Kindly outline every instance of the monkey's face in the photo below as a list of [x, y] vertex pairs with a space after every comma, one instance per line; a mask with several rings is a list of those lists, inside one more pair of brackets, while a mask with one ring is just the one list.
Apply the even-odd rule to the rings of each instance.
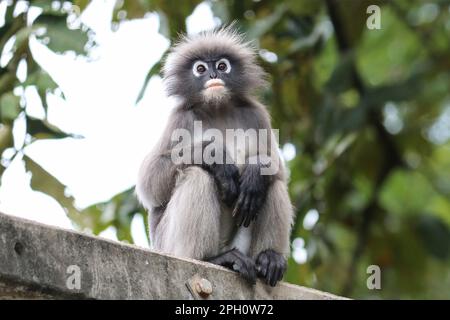
[[185, 38], [173, 47], [164, 64], [164, 78], [168, 94], [180, 97], [190, 106], [198, 104], [220, 104], [234, 97], [243, 97], [256, 90], [266, 85], [265, 74], [256, 62], [256, 52], [243, 39], [231, 29], [220, 29]]
[[196, 60], [192, 65], [192, 72], [197, 89], [200, 91], [203, 99], [207, 102], [219, 102], [229, 97], [230, 92], [225, 81], [230, 82], [232, 67], [229, 59], [224, 57], [212, 59]]
[[181, 97], [190, 104], [205, 103], [208, 105], [218, 105], [229, 100], [230, 98], [243, 95], [247, 92], [249, 80], [244, 71], [244, 67], [238, 58], [230, 54], [226, 54], [218, 52], [203, 54], [197, 54], [184, 61], [183, 65], [178, 65], [176, 70], [173, 70], [173, 74], [168, 79], [168, 83], [169, 93], [177, 95]]

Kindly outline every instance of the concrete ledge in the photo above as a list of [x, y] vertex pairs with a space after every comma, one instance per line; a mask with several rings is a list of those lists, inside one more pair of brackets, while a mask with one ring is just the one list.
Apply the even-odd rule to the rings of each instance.
[[[223, 268], [204, 262], [178, 258], [160, 254], [134, 246], [110, 241], [76, 232], [60, 229], [0, 213], [0, 299], [65, 299], [69, 298], [84, 299], [321, 299], [343, 299], [340, 297], [308, 288], [282, 283], [275, 288], [269, 287], [258, 281], [257, 286], [250, 286], [235, 273]], [[212, 292], [208, 295], [198, 295], [195, 290], [195, 280], [202, 278], [207, 279], [207, 285], [211, 284]], [[80, 272], [79, 288], [70, 285], [74, 275], [74, 268]]]

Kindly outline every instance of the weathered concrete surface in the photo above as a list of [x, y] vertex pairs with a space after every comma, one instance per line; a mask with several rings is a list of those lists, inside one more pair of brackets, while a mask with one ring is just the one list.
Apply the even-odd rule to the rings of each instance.
[[[79, 298], [84, 299], [194, 299], [193, 295], [188, 289], [187, 283], [194, 275], [206, 279], [212, 284], [212, 293], [208, 298], [217, 299], [342, 299], [337, 296], [311, 289], [282, 283], [275, 288], [268, 287], [258, 281], [257, 286], [250, 286], [235, 273], [223, 268], [201, 261], [182, 259], [160, 254], [134, 246], [114, 242], [76, 232], [48, 226], [0, 213], [0, 298], [51, 299]], [[78, 266], [81, 273], [80, 289], [69, 289], [66, 283], [73, 272], [68, 272], [68, 266]]]

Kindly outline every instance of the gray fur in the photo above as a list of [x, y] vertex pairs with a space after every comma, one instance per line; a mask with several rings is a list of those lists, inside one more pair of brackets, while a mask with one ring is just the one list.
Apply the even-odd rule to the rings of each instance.
[[260, 214], [259, 215], [253, 229], [252, 240], [250, 250], [250, 255], [253, 259], [261, 252], [267, 249], [271, 249], [281, 254], [286, 257], [289, 255], [290, 248], [289, 243], [291, 226], [293, 222], [293, 208], [290, 201], [285, 181], [277, 179], [273, 184], [269, 190], [269, 194]]
[[232, 26], [227, 27], [201, 33], [190, 37], [186, 36], [182, 37], [174, 46], [167, 57], [163, 69], [164, 79], [168, 94], [182, 98], [187, 102], [196, 103], [203, 101], [199, 95], [199, 87], [192, 77], [191, 68], [193, 62], [197, 60], [206, 60], [217, 59], [223, 57], [228, 57], [237, 72], [232, 72], [225, 80], [229, 89], [238, 97], [244, 97], [254, 93], [256, 90], [264, 88], [267, 84], [266, 75], [262, 68], [256, 63], [256, 53], [250, 42], [245, 42], [243, 36], [236, 31]]
[[[153, 234], [154, 247], [163, 252], [169, 253], [178, 256], [201, 259], [207, 256], [213, 256], [220, 250], [219, 246], [220, 224], [220, 205], [215, 187], [215, 184], [212, 177], [202, 169], [198, 167], [189, 167], [179, 174], [174, 192], [161, 219], [154, 235]], [[211, 237], [212, 233], [216, 236]]]
[[[214, 179], [202, 168], [186, 165], [176, 165], [171, 161], [170, 154], [174, 144], [171, 140], [171, 133], [178, 128], [184, 128], [192, 132], [194, 120], [202, 120], [203, 129], [216, 128], [225, 134], [225, 129], [266, 129], [271, 130], [270, 119], [265, 107], [252, 96], [255, 90], [266, 85], [264, 71], [255, 63], [255, 51], [233, 28], [229, 27], [191, 37], [184, 37], [174, 46], [165, 63], [164, 70], [165, 81], [169, 94], [181, 97], [181, 102], [172, 113], [165, 131], [160, 140], [151, 153], [144, 160], [140, 170], [136, 188], [137, 195], [142, 204], [150, 211], [150, 228], [153, 249], [180, 256], [202, 259], [219, 254], [231, 245], [238, 230], [231, 215], [231, 210], [220, 202]], [[249, 253], [254, 259], [264, 249], [272, 249], [285, 256], [289, 254], [289, 238], [293, 216], [293, 210], [288, 194], [283, 164], [276, 151], [267, 155], [279, 164], [280, 170], [272, 179], [267, 198], [256, 220], [252, 222], [250, 232], [240, 232], [244, 235], [251, 234]], [[234, 65], [230, 77], [224, 80], [231, 93], [230, 97], [213, 106], [202, 102], [198, 88], [192, 84], [193, 78], [191, 67], [194, 60], [223, 55], [232, 57]], [[259, 149], [253, 149], [252, 154], [246, 152], [245, 157], [252, 157], [259, 153]], [[276, 142], [272, 139], [270, 143], [277, 150]]]

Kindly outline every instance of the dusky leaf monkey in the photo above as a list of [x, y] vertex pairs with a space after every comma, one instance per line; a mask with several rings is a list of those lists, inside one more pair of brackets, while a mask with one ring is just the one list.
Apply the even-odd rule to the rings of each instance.
[[[281, 279], [286, 269], [286, 258], [289, 253], [289, 240], [293, 218], [293, 209], [288, 195], [285, 170], [278, 152], [278, 145], [271, 127], [270, 118], [266, 109], [255, 97], [255, 93], [266, 85], [266, 74], [257, 63], [255, 50], [232, 25], [193, 36], [184, 36], [173, 47], [168, 55], [163, 68], [163, 75], [168, 94], [178, 98], [178, 104], [171, 113], [165, 130], [156, 146], [144, 160], [140, 169], [136, 189], [137, 195], [144, 207], [149, 210], [150, 236], [153, 249], [178, 256], [203, 260], [227, 267], [238, 272], [253, 284], [258, 276], [273, 287]], [[206, 162], [203, 157], [206, 151], [214, 160]], [[186, 133], [190, 134], [190, 139], [179, 139]], [[257, 132], [258, 136], [246, 134], [251, 130]], [[191, 161], [177, 161], [180, 157]]]

